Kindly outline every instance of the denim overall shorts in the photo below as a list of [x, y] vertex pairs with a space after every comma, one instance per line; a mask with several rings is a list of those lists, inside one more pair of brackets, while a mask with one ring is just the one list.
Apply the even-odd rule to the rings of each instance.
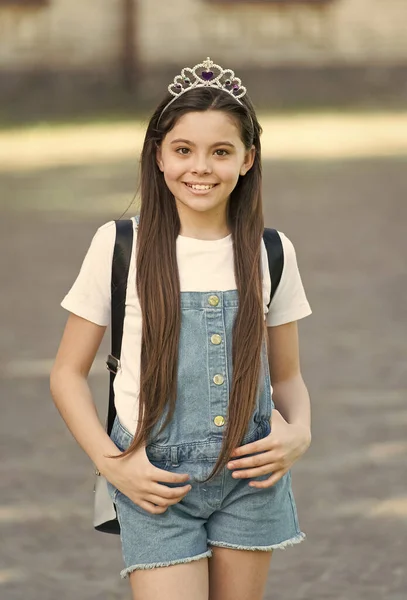
[[[163, 514], [152, 514], [137, 505], [109, 483], [109, 491], [115, 504], [121, 528], [121, 539], [125, 569], [120, 573], [123, 578], [136, 569], [147, 569], [189, 562], [211, 556], [211, 545], [234, 549], [270, 551], [300, 542], [305, 536], [299, 529], [296, 507], [291, 487], [291, 476], [289, 472], [272, 487], [263, 489], [249, 487], [248, 483], [254, 479], [234, 479], [231, 471], [225, 466], [217, 477], [200, 484], [212, 471], [220, 452], [232, 380], [232, 330], [238, 307], [238, 291], [232, 291], [181, 292], [181, 321], [176, 408], [172, 419], [165, 429], [157, 436], [164, 419], [165, 413], [157, 425], [153, 442], [146, 445], [147, 456], [154, 466], [175, 473], [189, 473], [189, 480], [179, 485], [191, 484], [192, 488], [179, 503], [169, 506]], [[269, 436], [271, 413], [274, 406], [271, 396], [270, 378], [265, 340], [261, 352], [262, 369], [255, 408], [241, 446]], [[116, 417], [110, 437], [122, 452], [132, 443], [133, 435], [127, 431]], [[259, 481], [269, 478], [268, 474], [254, 478]]]

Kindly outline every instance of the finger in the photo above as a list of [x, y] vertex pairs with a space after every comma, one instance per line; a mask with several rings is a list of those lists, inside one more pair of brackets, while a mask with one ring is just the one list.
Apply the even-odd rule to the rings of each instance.
[[150, 494], [145, 497], [145, 500], [161, 507], [167, 507], [178, 503], [182, 500], [185, 495], [185, 493], [183, 496], [175, 498], [169, 499], [159, 496], [152, 494]]
[[168, 507], [169, 503], [169, 501], [159, 496], [153, 495], [154, 494], [150, 494], [146, 496], [145, 495], [144, 501], [148, 502], [154, 505], [164, 508]]
[[243, 458], [236, 460], [231, 461], [227, 463], [227, 467], [233, 470], [237, 469], [255, 467], [260, 466], [274, 462], [275, 457], [275, 453], [271, 451], [266, 451], [251, 457]]
[[238, 479], [250, 478], [254, 478], [265, 474], [269, 474], [273, 473], [273, 465], [269, 464], [257, 468], [240, 471], [236, 471], [232, 473], [233, 478]]
[[276, 472], [275, 472], [266, 480], [258, 482], [250, 482], [249, 485], [250, 487], [261, 488], [267, 488], [271, 487], [277, 483], [287, 472], [287, 470], [281, 470]]
[[178, 483], [186, 481], [189, 479], [189, 474], [183, 474], [173, 473], [157, 467], [151, 465], [150, 475], [152, 479], [166, 482], [171, 483]]
[[163, 514], [167, 509], [167, 507], [156, 506], [153, 504], [147, 501], [141, 501], [141, 502], [137, 504], [146, 511], [152, 514]]
[[255, 442], [245, 445], [239, 447], [233, 450], [231, 457], [243, 456], [260, 452], [264, 452], [266, 450], [270, 450], [275, 446], [268, 436], [262, 439]]
[[190, 485], [180, 487], [172, 488], [162, 484], [153, 482], [153, 483], [147, 490], [147, 492], [167, 499], [179, 498], [185, 496], [193, 487]]

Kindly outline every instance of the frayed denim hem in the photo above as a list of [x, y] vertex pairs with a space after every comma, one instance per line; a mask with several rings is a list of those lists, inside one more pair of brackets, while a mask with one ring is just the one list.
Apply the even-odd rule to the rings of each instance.
[[212, 556], [212, 552], [213, 551], [209, 550], [202, 554], [193, 557], [158, 563], [144, 564], [133, 565], [121, 571], [120, 575], [122, 579], [127, 578], [129, 574], [136, 570], [143, 570], [164, 567], [196, 561], [205, 558], [209, 558]]
[[269, 551], [277, 549], [284, 549], [289, 546], [293, 546], [294, 545], [302, 542], [307, 536], [301, 532], [294, 537], [284, 541], [280, 543], [267, 546], [254, 546], [250, 547], [248, 546], [238, 545], [222, 542], [208, 540], [208, 544], [215, 546], [227, 548], [240, 550], [259, 551]]

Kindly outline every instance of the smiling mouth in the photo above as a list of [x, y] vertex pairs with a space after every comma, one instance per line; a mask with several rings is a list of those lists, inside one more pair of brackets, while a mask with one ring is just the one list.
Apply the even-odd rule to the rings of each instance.
[[218, 185], [219, 184], [193, 184], [184, 182], [184, 184], [189, 188], [198, 191], [208, 191]]

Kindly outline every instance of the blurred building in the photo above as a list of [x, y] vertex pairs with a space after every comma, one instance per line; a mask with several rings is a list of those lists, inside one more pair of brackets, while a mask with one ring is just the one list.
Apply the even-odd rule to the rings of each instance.
[[97, 103], [119, 103], [123, 93], [135, 94], [141, 104], [161, 95], [164, 83], [181, 66], [198, 63], [209, 55], [216, 61], [234, 69], [244, 76], [257, 102], [275, 105], [328, 104], [375, 100], [405, 102], [407, 98], [406, 82], [407, 62], [407, 0], [243, 0], [81, 0], [80, 4], [69, 0], [0, 0], [0, 104], [49, 104], [51, 99], [64, 105], [79, 103], [86, 97]]

